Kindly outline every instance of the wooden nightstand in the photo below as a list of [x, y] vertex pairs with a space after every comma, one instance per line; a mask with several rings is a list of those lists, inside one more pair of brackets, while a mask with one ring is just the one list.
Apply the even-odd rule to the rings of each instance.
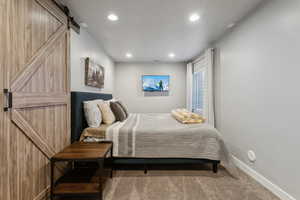
[[[113, 146], [113, 142], [90, 143], [76, 142], [65, 148], [63, 151], [58, 153], [51, 158], [51, 200], [55, 197], [62, 196], [74, 196], [78, 197], [87, 196], [99, 196], [99, 200], [103, 199], [102, 191], [103, 193], [103, 183], [104, 161], [110, 151], [112, 158]], [[99, 174], [94, 173], [92, 169], [88, 168], [84, 169], [80, 169], [73, 168], [66, 176], [61, 178], [54, 183], [54, 167], [56, 162], [97, 162], [99, 167], [97, 170]], [[111, 168], [111, 178], [113, 173]], [[83, 170], [87, 172], [78, 172]]]

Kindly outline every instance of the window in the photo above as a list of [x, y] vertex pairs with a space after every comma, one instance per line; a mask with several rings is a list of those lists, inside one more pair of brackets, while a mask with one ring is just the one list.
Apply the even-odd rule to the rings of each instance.
[[187, 108], [190, 110], [203, 116], [207, 119], [206, 122], [214, 127], [214, 107], [213, 84], [213, 67], [214, 49], [208, 49], [195, 61], [187, 64]]
[[194, 64], [193, 71], [193, 82], [192, 101], [192, 108], [193, 112], [206, 116], [207, 104], [207, 92], [208, 88], [207, 75], [207, 69], [205, 61], [205, 59], [201, 59], [201, 60]]

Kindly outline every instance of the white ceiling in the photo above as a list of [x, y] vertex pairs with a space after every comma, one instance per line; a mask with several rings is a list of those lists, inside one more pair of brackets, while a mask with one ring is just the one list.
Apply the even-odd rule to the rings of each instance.
[[[217, 39], [225, 33], [229, 24], [239, 21], [259, 4], [262, 0], [64, 0], [77, 20], [88, 24], [88, 30], [99, 42], [107, 53], [116, 61], [152, 61], [156, 60], [163, 61], [188, 61], [196, 56], [213, 41]], [[192, 24], [189, 20], [190, 13], [200, 13], [201, 19], [197, 22]], [[119, 16], [119, 21], [113, 22], [107, 20], [107, 14], [114, 13]], [[126, 52], [132, 52], [133, 58], [129, 59], [125, 56]], [[171, 51], [177, 56], [172, 59], [167, 56]]]

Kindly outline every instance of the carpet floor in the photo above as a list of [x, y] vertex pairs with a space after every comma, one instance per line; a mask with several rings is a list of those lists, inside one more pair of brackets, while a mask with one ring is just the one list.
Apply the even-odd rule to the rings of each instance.
[[149, 170], [147, 174], [145, 174], [140, 170], [119, 170], [114, 172], [114, 178], [107, 181], [105, 185], [104, 198], [106, 200], [280, 200], [254, 180], [241, 171], [240, 170], [238, 179], [232, 178], [222, 167], [216, 175], [208, 168], [203, 167], [203, 169], [197, 170]]

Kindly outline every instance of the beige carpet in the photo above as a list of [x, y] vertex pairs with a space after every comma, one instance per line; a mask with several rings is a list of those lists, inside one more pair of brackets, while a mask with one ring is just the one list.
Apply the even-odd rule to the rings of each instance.
[[279, 199], [243, 172], [239, 171], [239, 179], [232, 179], [223, 168], [219, 170], [218, 174], [214, 174], [209, 169], [204, 167], [204, 169], [200, 170], [175, 171], [165, 170], [157, 171], [151, 170], [146, 174], [141, 171], [116, 171], [114, 174], [114, 178], [106, 183], [105, 190], [104, 200], [279, 200]]

